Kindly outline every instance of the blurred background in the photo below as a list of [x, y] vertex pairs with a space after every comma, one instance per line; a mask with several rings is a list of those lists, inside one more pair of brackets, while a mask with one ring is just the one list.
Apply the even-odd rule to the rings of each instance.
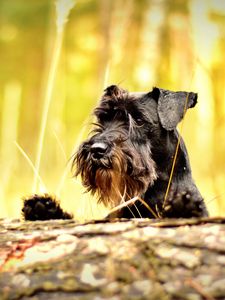
[[193, 91], [198, 93], [198, 105], [187, 113], [182, 131], [189, 153], [195, 180], [204, 197], [211, 215], [225, 215], [225, 87], [225, 1], [217, 0], [61, 0], [51, 0], [0, 0], [0, 174], [0, 217], [19, 217], [22, 204], [21, 198], [35, 192], [47, 192], [57, 195], [65, 209], [73, 211], [75, 218], [80, 220], [104, 216], [107, 210], [96, 203], [90, 195], [85, 194], [79, 179], [74, 179], [70, 170], [70, 157], [81, 141], [85, 138], [90, 127], [90, 113], [99, 100], [101, 93], [107, 85], [118, 84], [131, 91], [150, 91], [153, 86], [159, 86], [166, 89]]

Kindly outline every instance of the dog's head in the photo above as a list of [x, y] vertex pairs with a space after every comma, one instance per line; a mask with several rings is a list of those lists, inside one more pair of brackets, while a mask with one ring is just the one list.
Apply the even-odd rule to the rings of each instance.
[[157, 177], [157, 167], [152, 157], [152, 148], [153, 144], [162, 142], [160, 137], [163, 133], [174, 130], [179, 121], [182, 119], [187, 109], [194, 106], [197, 100], [197, 94], [184, 92], [173, 92], [157, 88], [153, 88], [152, 92], [144, 93], [130, 93], [114, 85], [109, 87], [105, 90], [98, 107], [94, 110], [94, 114], [97, 120], [92, 131], [89, 139], [82, 143], [74, 157], [73, 164], [76, 170], [74, 176], [81, 175], [82, 181], [87, 190], [97, 195], [99, 200], [105, 204], [114, 206], [120, 203], [121, 200], [126, 200], [135, 196], [140, 196], [153, 184]]

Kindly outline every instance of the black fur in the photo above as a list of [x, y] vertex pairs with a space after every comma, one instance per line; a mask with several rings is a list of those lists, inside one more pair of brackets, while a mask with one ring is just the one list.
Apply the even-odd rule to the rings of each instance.
[[63, 211], [58, 202], [55, 198], [47, 194], [41, 195], [36, 195], [36, 194], [31, 197], [24, 199], [24, 205], [22, 211], [23, 216], [25, 220], [35, 221], [38, 220], [61, 219], [72, 219], [73, 215]]
[[[184, 142], [181, 138], [170, 188], [167, 197], [165, 197], [179, 136], [176, 126], [184, 116], [187, 109], [195, 106], [197, 102], [197, 94], [184, 92], [174, 92], [154, 87], [151, 92], [143, 93], [130, 93], [114, 85], [106, 88], [98, 107], [93, 111], [97, 121], [89, 139], [82, 143], [74, 157], [73, 164], [75, 171], [75, 176], [81, 175], [82, 181], [87, 190], [97, 195], [98, 199], [106, 205], [113, 207], [136, 196], [143, 199], [130, 206], [124, 208], [115, 216], [128, 218], [135, 217], [164, 217], [185, 218], [207, 216], [208, 214], [203, 200], [193, 180], [188, 155]], [[144, 200], [147, 205], [143, 204]]]

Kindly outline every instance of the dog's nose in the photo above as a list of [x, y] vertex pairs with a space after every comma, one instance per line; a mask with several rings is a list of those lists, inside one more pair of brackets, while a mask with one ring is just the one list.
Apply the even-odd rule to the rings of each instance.
[[91, 149], [90, 149], [92, 154], [94, 158], [99, 158], [103, 157], [106, 152], [108, 147], [107, 144], [106, 144], [102, 142], [98, 142], [94, 143], [91, 147]]

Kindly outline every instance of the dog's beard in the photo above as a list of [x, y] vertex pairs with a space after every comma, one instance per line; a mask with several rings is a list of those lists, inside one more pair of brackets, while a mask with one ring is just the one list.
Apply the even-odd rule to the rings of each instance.
[[97, 196], [99, 202], [107, 206], [113, 207], [136, 196], [141, 196], [154, 181], [156, 178], [155, 164], [151, 157], [150, 149], [146, 149], [146, 147], [139, 148], [138, 154], [133, 147], [123, 148], [119, 148], [115, 147], [110, 156], [95, 160], [92, 158], [90, 153], [83, 145], [74, 157], [73, 165], [76, 169], [75, 176], [81, 175], [83, 186], [89, 191]]

